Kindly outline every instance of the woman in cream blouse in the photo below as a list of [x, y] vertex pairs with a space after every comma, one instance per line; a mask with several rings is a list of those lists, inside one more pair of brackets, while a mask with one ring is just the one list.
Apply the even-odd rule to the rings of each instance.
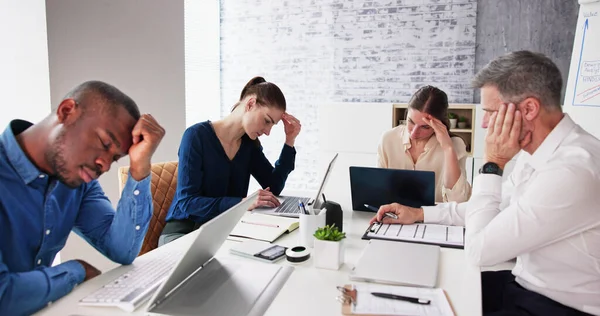
[[385, 133], [378, 147], [378, 167], [385, 168], [435, 171], [436, 191], [436, 202], [446, 202], [450, 201], [463, 202], [469, 199], [472, 190], [466, 179], [465, 163], [467, 155], [465, 142], [459, 137], [449, 133], [448, 106], [447, 94], [434, 86], [426, 86], [419, 89], [409, 101], [407, 114], [406, 125], [401, 125]]

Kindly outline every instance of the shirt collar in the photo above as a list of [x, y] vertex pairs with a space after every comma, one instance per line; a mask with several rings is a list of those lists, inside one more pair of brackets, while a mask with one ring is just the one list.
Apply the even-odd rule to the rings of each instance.
[[540, 166], [544, 164], [549, 160], [556, 149], [562, 142], [570, 133], [576, 126], [576, 125], [569, 115], [565, 113], [561, 120], [548, 135], [541, 144], [531, 156], [530, 163], [532, 167]]
[[408, 131], [406, 125], [402, 130], [403, 134], [402, 135], [402, 139], [404, 146], [405, 150], [411, 148], [410, 135]]
[[0, 136], [0, 143], [4, 148], [9, 162], [24, 182], [25, 184], [29, 184], [38, 178], [42, 173], [29, 159], [25, 154], [17, 141], [15, 137], [33, 125], [31, 122], [20, 120], [12, 120], [5, 130]]

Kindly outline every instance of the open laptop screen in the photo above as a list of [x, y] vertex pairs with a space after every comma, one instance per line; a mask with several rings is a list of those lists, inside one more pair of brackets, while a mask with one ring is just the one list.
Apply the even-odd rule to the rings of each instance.
[[314, 199], [312, 206], [313, 209], [321, 209], [323, 206], [323, 202], [324, 202], [321, 198], [324, 189], [331, 173], [336, 160], [338, 156], [337, 152], [330, 162], [322, 180], [322, 181]]
[[435, 205], [435, 176], [434, 172], [428, 171], [421, 171], [363, 167], [358, 167], [352, 166], [350, 169], [350, 175], [352, 202], [353, 210], [370, 211], [363, 204], [368, 204], [378, 208], [381, 205], [393, 203], [399, 203], [407, 206], [414, 207], [428, 206]]

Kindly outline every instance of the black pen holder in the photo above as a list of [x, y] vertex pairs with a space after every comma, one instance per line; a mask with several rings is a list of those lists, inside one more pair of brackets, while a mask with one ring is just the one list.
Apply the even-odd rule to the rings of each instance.
[[325, 221], [326, 225], [335, 225], [341, 233], [343, 230], [343, 212], [341, 207], [338, 203], [328, 200], [324, 205], [326, 210], [325, 217], [326, 217]]

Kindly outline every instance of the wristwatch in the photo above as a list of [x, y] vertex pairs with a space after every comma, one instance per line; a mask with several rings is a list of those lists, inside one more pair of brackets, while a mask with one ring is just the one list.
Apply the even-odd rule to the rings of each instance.
[[503, 171], [496, 163], [490, 162], [486, 162], [479, 170], [479, 174], [495, 174], [499, 176], [501, 176], [503, 175]]

